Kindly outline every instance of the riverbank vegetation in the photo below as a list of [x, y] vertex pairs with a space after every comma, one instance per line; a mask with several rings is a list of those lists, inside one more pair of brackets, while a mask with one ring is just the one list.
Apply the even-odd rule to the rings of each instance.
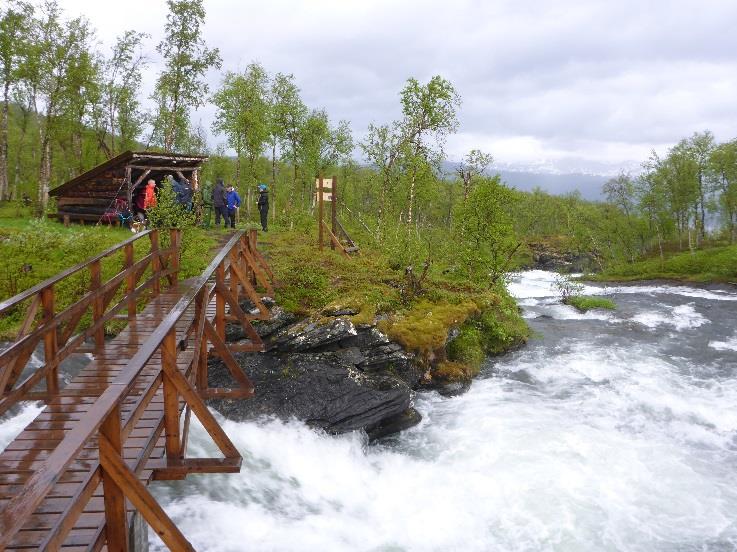
[[586, 312], [593, 309], [597, 309], [616, 310], [616, 303], [610, 299], [601, 297], [583, 296], [572, 296], [564, 300], [564, 303], [574, 307], [581, 312]]

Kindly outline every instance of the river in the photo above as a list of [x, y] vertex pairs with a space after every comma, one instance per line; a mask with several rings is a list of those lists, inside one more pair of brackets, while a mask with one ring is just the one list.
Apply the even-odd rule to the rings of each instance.
[[[224, 422], [225, 428], [244, 455], [241, 474], [192, 476], [184, 482], [155, 485], [157, 497], [199, 551], [470, 551], [557, 550], [716, 551], [737, 549], [737, 291], [643, 284], [611, 288], [587, 285], [585, 293], [605, 293], [617, 302], [618, 310], [580, 313], [556, 300], [552, 272], [532, 271], [513, 277], [510, 286], [535, 334], [522, 350], [489, 360], [469, 391], [460, 397], [444, 398], [435, 393], [418, 394], [415, 406], [424, 416], [420, 425], [369, 447], [360, 434], [335, 437], [318, 434], [299, 423], [268, 420], [250, 423]], [[0, 447], [35, 413], [33, 406], [0, 425]], [[194, 426], [189, 455], [214, 454], [201, 427]], [[152, 536], [152, 549], [164, 549]]]

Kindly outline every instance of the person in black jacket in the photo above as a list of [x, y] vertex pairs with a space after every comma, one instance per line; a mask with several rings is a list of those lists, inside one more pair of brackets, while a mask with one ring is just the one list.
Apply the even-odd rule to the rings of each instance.
[[260, 220], [263, 232], [267, 231], [268, 214], [269, 206], [268, 192], [265, 184], [259, 184], [258, 188], [259, 192], [259, 195], [257, 203], [258, 209], [260, 213]]
[[215, 226], [219, 229], [221, 215], [223, 218], [225, 227], [228, 228], [227, 193], [222, 179], [218, 179], [212, 191], [212, 202], [215, 213]]

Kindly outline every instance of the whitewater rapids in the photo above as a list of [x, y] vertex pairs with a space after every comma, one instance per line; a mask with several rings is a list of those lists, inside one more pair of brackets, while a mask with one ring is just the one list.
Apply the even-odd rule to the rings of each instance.
[[[585, 293], [607, 295], [619, 305], [616, 311], [591, 311], [583, 315], [558, 301], [553, 290], [554, 273], [532, 271], [516, 275], [508, 286], [522, 306], [535, 335], [521, 351], [489, 360], [468, 393], [451, 399], [432, 393], [418, 394], [415, 406], [423, 415], [422, 424], [371, 447], [360, 434], [333, 437], [314, 432], [298, 422], [286, 423], [267, 419], [249, 423], [224, 422], [225, 428], [245, 457], [241, 474], [192, 476], [187, 481], [154, 485], [155, 493], [194, 546], [201, 551], [507, 551], [548, 550], [717, 551], [737, 549], [737, 341], [737, 293], [729, 290], [646, 284], [610, 288], [588, 285]], [[31, 406], [0, 424], [0, 448], [32, 418], [36, 407]], [[210, 455], [215, 452], [202, 428], [194, 425], [188, 455]], [[153, 550], [165, 548], [152, 536]]]

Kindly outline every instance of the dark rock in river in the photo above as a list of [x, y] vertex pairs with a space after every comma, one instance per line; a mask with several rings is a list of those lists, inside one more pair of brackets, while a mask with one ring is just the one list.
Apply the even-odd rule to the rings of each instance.
[[[403, 380], [390, 374], [364, 373], [342, 355], [334, 352], [247, 355], [239, 354], [235, 357], [253, 382], [257, 391], [253, 398], [246, 400], [212, 400], [211, 405], [227, 417], [236, 420], [252, 419], [260, 416], [269, 415], [287, 419], [293, 417], [331, 433], [341, 433], [362, 429], [372, 438], [386, 435], [418, 422], [420, 415], [411, 412], [412, 391]], [[217, 387], [230, 387], [234, 384], [227, 369], [218, 361], [212, 361], [210, 369], [210, 385]]]
[[532, 253], [532, 264], [530, 268], [568, 273], [575, 272], [586, 272], [591, 271], [598, 267], [597, 256], [595, 252], [580, 252], [568, 250], [563, 250], [544, 243], [530, 243], [529, 247]]
[[[209, 403], [227, 417], [238, 420], [249, 419], [270, 414], [285, 419], [293, 417], [332, 433], [364, 429], [371, 440], [394, 433], [418, 423], [421, 417], [411, 406], [413, 391], [423, 372], [405, 351], [375, 327], [356, 329], [349, 319], [342, 318], [320, 321], [309, 320], [294, 322], [294, 317], [278, 308], [272, 309], [273, 319], [253, 324], [266, 340], [268, 351], [260, 354], [236, 354], [236, 359], [254, 383], [256, 395], [248, 400], [213, 400]], [[227, 369], [219, 360], [211, 360], [210, 365], [210, 385], [214, 387], [231, 387], [235, 385]], [[229, 325], [225, 336], [231, 341], [244, 339], [243, 333], [238, 325]]]

